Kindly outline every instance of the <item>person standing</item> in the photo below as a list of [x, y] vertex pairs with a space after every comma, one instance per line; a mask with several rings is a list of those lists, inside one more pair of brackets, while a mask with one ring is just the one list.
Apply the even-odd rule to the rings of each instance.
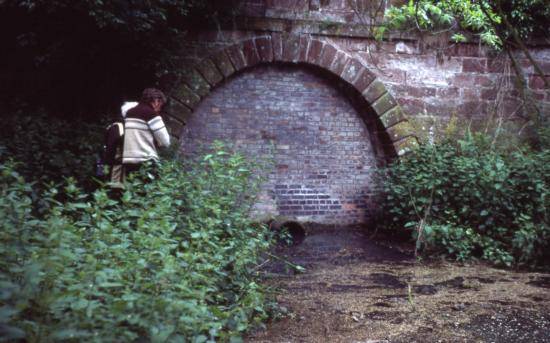
[[143, 91], [139, 104], [126, 112], [125, 123], [125, 128], [122, 159], [125, 177], [130, 173], [137, 171], [146, 163], [150, 162], [154, 163], [159, 161], [157, 147], [168, 147], [170, 144], [170, 137], [164, 122], [160, 114], [161, 109], [166, 102], [166, 97], [160, 90], [153, 88], [148, 88]]

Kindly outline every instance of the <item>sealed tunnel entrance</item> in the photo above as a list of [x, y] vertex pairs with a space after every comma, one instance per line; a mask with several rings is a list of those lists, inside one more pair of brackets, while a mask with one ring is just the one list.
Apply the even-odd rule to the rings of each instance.
[[280, 215], [298, 220], [330, 224], [356, 224], [368, 221], [375, 205], [373, 197], [375, 188], [374, 172], [378, 165], [376, 157], [379, 151], [373, 132], [375, 123], [369, 125], [369, 115], [353, 105], [348, 93], [339, 80], [328, 77], [319, 70], [300, 65], [271, 64], [259, 66], [237, 74], [213, 90], [196, 108], [181, 136], [183, 153], [194, 153], [200, 146], [219, 140], [228, 142], [248, 156], [272, 161], [266, 173], [267, 178], [255, 209], [259, 216]]

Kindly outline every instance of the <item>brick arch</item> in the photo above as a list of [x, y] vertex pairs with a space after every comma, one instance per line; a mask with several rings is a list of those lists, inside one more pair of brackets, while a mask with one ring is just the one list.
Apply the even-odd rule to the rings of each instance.
[[290, 63], [304, 63], [316, 66], [337, 76], [353, 87], [370, 107], [380, 121], [382, 132], [393, 156], [404, 154], [418, 142], [410, 123], [392, 95], [362, 61], [343, 51], [330, 42], [317, 39], [309, 35], [285, 35], [273, 33], [248, 39], [218, 51], [186, 70], [182, 78], [169, 93], [166, 121], [172, 135], [178, 140], [185, 121], [202, 99], [208, 95], [212, 89], [238, 71], [263, 63], [283, 62]]

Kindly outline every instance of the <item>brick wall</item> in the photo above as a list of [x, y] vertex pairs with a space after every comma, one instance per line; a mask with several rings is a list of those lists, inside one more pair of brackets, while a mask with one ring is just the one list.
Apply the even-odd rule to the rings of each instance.
[[342, 91], [317, 71], [304, 66], [274, 65], [256, 67], [238, 75], [211, 92], [197, 108], [185, 128], [182, 138], [182, 150], [187, 153], [192, 153], [202, 144], [218, 140], [224, 140], [233, 143], [236, 148], [254, 158], [272, 161], [266, 173], [269, 180], [264, 184], [256, 210], [259, 215], [283, 215], [301, 220], [328, 223], [360, 223], [369, 220], [369, 207], [374, 185], [373, 174], [376, 167], [376, 157], [365, 122]]

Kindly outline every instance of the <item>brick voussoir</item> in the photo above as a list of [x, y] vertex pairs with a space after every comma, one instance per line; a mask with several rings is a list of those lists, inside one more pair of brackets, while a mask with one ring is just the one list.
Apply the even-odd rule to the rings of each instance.
[[307, 56], [308, 50], [310, 46], [311, 37], [308, 35], [302, 35], [301, 37], [300, 35], [299, 46], [299, 51], [298, 58], [297, 62], [307, 62]]
[[273, 51], [271, 39], [271, 36], [267, 36], [263, 37], [260, 37], [255, 39], [255, 45], [259, 54], [260, 60], [263, 62], [272, 62], [273, 60]]
[[290, 35], [285, 39], [287, 40], [283, 40], [283, 46], [282, 61], [291, 62], [297, 62], [299, 53], [300, 40], [299, 36], [295, 35]]
[[350, 60], [350, 56], [345, 53], [341, 51], [338, 51], [331, 66], [329, 68], [330, 71], [339, 76], [341, 75], [343, 70]]
[[345, 67], [340, 76], [345, 80], [351, 84], [359, 77], [362, 72], [364, 68], [360, 62], [354, 59], [350, 58], [349, 62]]
[[230, 60], [232, 64], [235, 71], [238, 71], [246, 67], [246, 61], [242, 51], [242, 44], [238, 44], [227, 48], [226, 53]]
[[257, 64], [261, 61], [259, 53], [258, 53], [254, 39], [253, 39], [243, 42], [243, 47], [242, 51], [245, 58], [246, 66], [249, 67], [253, 66]]
[[272, 32], [271, 35], [271, 39], [273, 56], [273, 60], [276, 61], [281, 61], [283, 58], [283, 43], [281, 35], [281, 33], [277, 32]]
[[376, 75], [369, 70], [365, 66], [361, 67], [363, 68], [361, 73], [356, 80], [353, 81], [353, 85], [358, 92], [362, 94], [372, 82], [376, 79]]
[[326, 42], [325, 46], [322, 51], [321, 55], [319, 59], [318, 65], [328, 70], [333, 63], [337, 53], [337, 49], [332, 45]]
[[210, 86], [214, 86], [223, 80], [223, 76], [218, 69], [215, 64], [212, 60], [207, 58], [199, 63], [197, 66], [197, 69], [199, 72], [209, 84]]
[[170, 95], [175, 99], [180, 101], [183, 104], [192, 109], [200, 102], [200, 96], [193, 92], [187, 85], [180, 81], [180, 86], [174, 88]]
[[324, 47], [324, 43], [316, 39], [311, 39], [307, 55], [306, 60], [308, 63], [317, 64], [323, 48]]
[[231, 75], [235, 72], [235, 69], [230, 59], [226, 53], [226, 52], [222, 50], [213, 56], [211, 56], [211, 60], [214, 62], [218, 69], [226, 79], [228, 77]]

